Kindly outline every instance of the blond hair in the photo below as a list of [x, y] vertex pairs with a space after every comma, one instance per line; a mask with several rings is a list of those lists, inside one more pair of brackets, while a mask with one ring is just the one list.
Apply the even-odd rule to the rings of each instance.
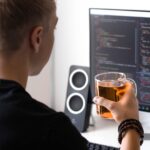
[[28, 30], [33, 26], [39, 24], [37, 23], [43, 22], [43, 20], [47, 18], [49, 20], [52, 12], [54, 11], [55, 7], [55, 1], [53, 0], [0, 0], [0, 51], [13, 51], [17, 50], [20, 46]]

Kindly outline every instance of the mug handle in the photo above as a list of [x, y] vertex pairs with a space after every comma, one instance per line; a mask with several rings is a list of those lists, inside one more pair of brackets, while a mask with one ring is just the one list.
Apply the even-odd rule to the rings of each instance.
[[132, 79], [131, 78], [127, 78], [127, 80], [132, 82], [134, 86], [135, 94], [136, 97], [137, 95], [137, 86], [136, 82]]

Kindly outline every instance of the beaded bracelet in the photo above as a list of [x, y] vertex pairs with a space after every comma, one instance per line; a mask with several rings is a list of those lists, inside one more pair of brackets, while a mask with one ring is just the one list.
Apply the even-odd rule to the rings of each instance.
[[127, 130], [132, 129], [133, 129], [139, 134], [140, 138], [140, 145], [142, 145], [144, 136], [144, 131], [142, 126], [140, 122], [141, 121], [139, 121], [135, 119], [128, 119], [123, 121], [122, 121], [118, 127], [119, 136], [118, 137], [118, 141], [121, 145], [122, 140], [125, 135]]

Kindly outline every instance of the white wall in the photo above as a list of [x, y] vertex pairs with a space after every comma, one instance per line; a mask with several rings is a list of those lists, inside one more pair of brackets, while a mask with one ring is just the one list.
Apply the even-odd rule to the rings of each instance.
[[50, 61], [44, 69], [39, 76], [30, 78], [28, 84], [27, 89], [31, 94], [34, 97], [57, 110], [64, 110], [64, 106], [66, 95], [68, 72], [69, 68], [71, 64], [78, 65], [89, 66], [89, 8], [95, 7], [104, 8], [128, 9], [150, 10], [150, 6], [147, 0], [137, 0], [139, 1], [131, 0], [74, 0], [57, 0], [57, 14], [59, 18], [58, 24], [56, 28], [55, 37], [55, 44], [53, 54]]

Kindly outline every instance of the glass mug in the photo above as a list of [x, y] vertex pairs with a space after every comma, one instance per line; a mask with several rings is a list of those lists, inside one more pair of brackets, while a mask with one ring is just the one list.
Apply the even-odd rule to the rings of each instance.
[[[116, 102], [120, 100], [120, 99], [124, 94], [125, 93], [127, 88], [130, 83], [132, 83], [135, 90], [135, 95], [137, 95], [137, 86], [134, 80], [130, 78], [126, 78], [126, 75], [124, 73], [120, 72], [108, 72], [104, 73], [101, 73], [96, 75], [95, 78], [95, 88], [96, 96], [100, 96], [105, 98]], [[104, 106], [96, 105], [96, 110], [98, 115], [104, 118], [111, 119], [113, 119], [111, 112], [106, 108]]]

